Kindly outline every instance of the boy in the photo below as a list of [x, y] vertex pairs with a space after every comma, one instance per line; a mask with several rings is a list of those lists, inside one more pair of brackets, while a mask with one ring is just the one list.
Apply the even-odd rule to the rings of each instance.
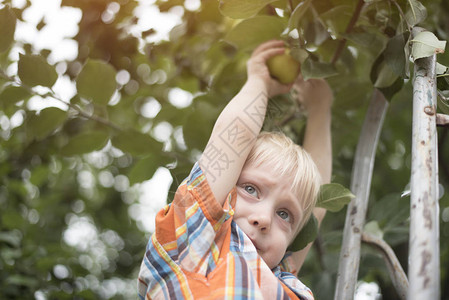
[[[329, 181], [331, 172], [330, 111], [332, 96], [329, 86], [322, 80], [304, 82], [299, 78], [297, 84], [298, 98], [305, 106], [309, 114], [304, 145], [317, 163], [317, 168], [308, 154], [282, 134], [260, 133], [269, 97], [288, 92], [291, 86], [284, 86], [270, 77], [266, 64], [268, 58], [283, 53], [285, 49], [282, 41], [269, 41], [256, 48], [247, 64], [248, 79], [238, 94], [230, 101], [217, 120], [208, 143], [199, 161], [193, 168], [190, 175], [180, 186], [171, 205], [159, 212], [156, 218], [156, 230], [149, 242], [139, 276], [138, 288], [140, 299], [313, 299], [312, 292], [291, 273], [281, 271], [279, 266], [288, 246], [310, 216], [320, 184]], [[289, 256], [283, 262], [293, 274], [301, 266], [308, 248]], [[315, 214], [320, 222], [324, 216], [324, 210], [316, 210]]]

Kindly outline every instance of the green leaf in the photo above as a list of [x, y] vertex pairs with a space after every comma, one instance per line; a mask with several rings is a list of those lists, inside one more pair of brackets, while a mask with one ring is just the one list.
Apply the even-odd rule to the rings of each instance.
[[7, 108], [12, 106], [16, 104], [17, 102], [28, 99], [31, 96], [28, 90], [23, 87], [19, 86], [15, 86], [9, 85], [4, 88], [0, 93], [0, 104], [4, 107], [2, 108]]
[[109, 134], [105, 131], [90, 131], [86, 132], [83, 132], [73, 137], [69, 141], [61, 150], [62, 155], [66, 156], [81, 155], [79, 154], [89, 153], [93, 151], [102, 149], [107, 143], [109, 139]]
[[262, 43], [271, 39], [279, 39], [285, 27], [285, 25], [279, 17], [267, 16], [257, 16], [252, 18], [243, 20], [234, 27], [231, 30], [225, 37], [225, 41], [226, 41], [241, 49], [250, 49]]
[[367, 51], [371, 54], [376, 55], [385, 48], [385, 46], [388, 41], [388, 37], [383, 33], [379, 32], [378, 28], [374, 28], [363, 26], [358, 26], [353, 29], [350, 33], [341, 33], [340, 36], [352, 42], [365, 48], [363, 51]]
[[390, 67], [393, 72], [400, 76], [404, 78], [407, 74], [408, 62], [408, 57], [406, 56], [405, 49], [406, 44], [409, 37], [409, 33], [405, 31], [405, 33], [397, 35], [390, 39], [387, 44], [386, 48], [384, 51], [384, 55], [386, 64]]
[[54, 67], [48, 64], [45, 58], [40, 55], [36, 55], [20, 54], [19, 58], [18, 67], [18, 73], [19, 77], [23, 83], [31, 87], [35, 86], [40, 85], [48, 87], [52, 87], [56, 81], [58, 77], [57, 73]]
[[134, 130], [126, 130], [115, 135], [112, 139], [112, 144], [119, 149], [132, 155], [141, 156], [147, 155], [153, 153], [158, 153], [162, 150], [162, 145], [147, 134], [141, 133]]
[[427, 57], [440, 53], [444, 53], [446, 45], [446, 41], [440, 41], [433, 33], [428, 31], [418, 33], [411, 41], [412, 43], [412, 51], [411, 56], [412, 54], [413, 61], [420, 58]]
[[337, 36], [339, 38], [341, 33], [345, 32], [348, 23], [353, 13], [353, 7], [350, 5], [340, 5], [332, 8], [326, 11], [325, 13], [321, 14], [321, 18], [331, 31], [333, 35]]
[[373, 65], [370, 75], [371, 81], [375, 87], [379, 89], [389, 101], [390, 101], [395, 94], [401, 89], [404, 83], [403, 78], [399, 77], [390, 67], [387, 63], [385, 59], [385, 52], [383, 52], [376, 60]]
[[31, 115], [27, 122], [27, 130], [31, 136], [38, 140], [41, 140], [46, 137], [54, 131], [64, 123], [68, 116], [67, 112], [55, 107], [44, 108], [38, 115]]
[[368, 233], [371, 235], [380, 239], [383, 239], [383, 233], [379, 226], [379, 225], [377, 221], [371, 221], [367, 223], [366, 223], [364, 227], [363, 231]]
[[288, 26], [289, 31], [295, 29], [296, 29], [299, 24], [299, 22], [310, 7], [311, 0], [306, 0], [302, 2], [301, 2], [296, 6], [291, 15], [289, 19]]
[[297, 47], [292, 47], [294, 48], [290, 48], [290, 54], [294, 59], [298, 61], [302, 64], [306, 60], [309, 55], [307, 51], [301, 48]]
[[390, 86], [397, 80], [398, 76], [385, 61], [380, 65], [380, 69], [375, 82], [374, 83], [374, 87], [381, 88], [385, 88]]
[[427, 10], [422, 3], [416, 0], [408, 0], [409, 4], [410, 4], [410, 8], [406, 13], [405, 18], [409, 26], [415, 26], [415, 25], [420, 23], [426, 19], [427, 15]]
[[207, 115], [202, 113], [200, 109], [197, 109], [189, 114], [183, 127], [183, 134], [185, 142], [188, 148], [195, 148], [201, 150], [205, 148], [213, 127], [213, 122], [209, 119]]
[[404, 84], [404, 79], [400, 77], [398, 77], [394, 83], [388, 87], [380, 88], [379, 89], [383, 94], [388, 101], [391, 101], [394, 95], [396, 95], [402, 88]]
[[298, 234], [292, 243], [289, 245], [288, 250], [293, 252], [298, 251], [306, 247], [310, 242], [314, 241], [318, 233], [318, 222], [315, 216], [312, 214], [307, 222]]
[[335, 68], [332, 64], [328, 63], [319, 62], [313, 61], [309, 56], [304, 62], [301, 68], [302, 76], [303, 74], [304, 80], [306, 80], [312, 78], [326, 78], [338, 74], [337, 70]]
[[437, 90], [439, 90], [442, 94], [443, 96], [447, 98], [448, 97], [449, 89], [449, 73], [445, 73], [447, 74], [442, 74], [437, 76]]
[[448, 69], [448, 67], [441, 64], [437, 62], [436, 67], [436, 74], [440, 75], [446, 73], [446, 72]]
[[402, 225], [407, 224], [410, 216], [410, 211], [409, 204], [410, 200], [409, 198], [405, 198], [398, 193], [392, 193], [394, 194], [389, 194], [380, 199], [376, 200], [376, 203], [370, 207], [369, 212], [368, 218], [372, 220], [376, 220], [382, 226], [382, 231], [386, 234], [390, 231], [396, 229]]
[[320, 45], [327, 40], [330, 36], [327, 30], [327, 29], [320, 20], [316, 19], [314, 19], [308, 23], [305, 31], [304, 36], [307, 41], [307, 44], [314, 45]]
[[100, 60], [95, 60], [89, 59], [84, 66], [76, 80], [76, 86], [78, 91], [81, 96], [98, 104], [106, 105], [116, 90], [117, 85], [115, 77], [116, 77], [116, 72], [112, 65]]
[[132, 168], [128, 175], [129, 180], [131, 185], [145, 181], [151, 179], [154, 174], [154, 173], [160, 165], [161, 164], [157, 161], [157, 157], [153, 155], [150, 155], [138, 161]]
[[158, 168], [167, 164], [173, 160], [161, 154], [150, 154], [149, 156], [145, 157], [137, 162], [132, 168], [128, 174], [128, 177], [131, 185], [145, 181], [151, 179]]
[[31, 174], [30, 181], [32, 184], [38, 187], [39, 187], [48, 180], [48, 175], [49, 177], [50, 170], [47, 165], [39, 165], [33, 169]]
[[325, 184], [321, 185], [319, 195], [317, 202], [317, 207], [325, 208], [327, 210], [332, 212], [336, 212], [340, 210], [347, 204], [351, 201], [351, 199], [355, 197], [350, 190], [339, 184], [335, 183]]
[[244, 19], [252, 17], [256, 15], [262, 8], [268, 4], [278, 0], [247, 0], [243, 1], [239, 0], [221, 0], [219, 4], [219, 8], [221, 13], [226, 16], [235, 19]]
[[0, 53], [4, 52], [8, 50], [14, 39], [14, 35], [16, 26], [16, 17], [14, 13], [7, 4], [4, 8], [0, 9]]

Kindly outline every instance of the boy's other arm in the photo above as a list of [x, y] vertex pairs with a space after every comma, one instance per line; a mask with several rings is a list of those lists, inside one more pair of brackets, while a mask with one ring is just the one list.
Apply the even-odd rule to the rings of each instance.
[[[331, 132], [331, 108], [333, 100], [332, 90], [326, 81], [322, 79], [312, 79], [305, 81], [300, 77], [296, 83], [296, 87], [298, 94], [298, 101], [304, 105], [308, 113], [308, 117], [307, 121], [303, 147], [311, 156], [316, 165], [321, 176], [322, 184], [330, 183], [332, 170], [332, 155]], [[296, 270], [300, 270], [305, 258], [313, 243], [310, 243], [307, 247], [293, 254], [296, 265]], [[327, 211], [322, 208], [315, 208], [313, 212], [318, 221], [318, 226], [320, 225]]]
[[332, 155], [331, 132], [331, 108], [333, 100], [333, 94], [331, 89], [327, 82], [323, 79], [309, 79], [311, 80], [299, 82], [299, 89], [298, 96], [299, 100], [303, 102], [308, 114], [306, 129], [303, 145], [304, 149], [310, 154], [316, 165], [321, 176], [322, 184], [329, 183], [331, 178], [332, 168]]
[[248, 155], [261, 129], [265, 116], [268, 98], [277, 94], [289, 92], [290, 86], [282, 85], [270, 77], [266, 63], [266, 59], [285, 52], [283, 41], [269, 41], [256, 48], [247, 63], [247, 69], [248, 79], [240, 91], [227, 105], [218, 117], [206, 147], [199, 161], [201, 167], [218, 202], [222, 205], [227, 195], [236, 184]]

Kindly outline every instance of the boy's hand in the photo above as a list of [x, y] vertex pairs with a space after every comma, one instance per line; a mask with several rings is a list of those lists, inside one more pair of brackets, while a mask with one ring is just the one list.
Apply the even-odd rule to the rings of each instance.
[[317, 110], [329, 109], [331, 107], [333, 100], [333, 94], [331, 89], [328, 83], [323, 79], [310, 79], [305, 82], [301, 75], [300, 75], [294, 84], [293, 89], [295, 92], [298, 103], [303, 105], [306, 109], [309, 112]]
[[248, 81], [256, 80], [262, 81], [266, 89], [266, 93], [271, 97], [280, 94], [287, 93], [291, 88], [293, 84], [285, 85], [274, 79], [270, 76], [268, 68], [266, 64], [267, 60], [272, 57], [281, 54], [285, 53], [285, 46], [283, 41], [277, 40], [270, 40], [270, 41], [260, 44], [253, 52], [250, 58], [247, 63], [247, 67]]

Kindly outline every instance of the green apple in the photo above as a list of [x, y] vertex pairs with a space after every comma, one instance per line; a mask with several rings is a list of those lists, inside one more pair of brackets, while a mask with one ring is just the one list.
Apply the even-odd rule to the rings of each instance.
[[298, 76], [300, 71], [300, 63], [296, 60], [288, 53], [277, 55], [272, 57], [267, 60], [267, 65], [271, 76], [280, 82], [284, 84], [289, 84], [294, 82]]

